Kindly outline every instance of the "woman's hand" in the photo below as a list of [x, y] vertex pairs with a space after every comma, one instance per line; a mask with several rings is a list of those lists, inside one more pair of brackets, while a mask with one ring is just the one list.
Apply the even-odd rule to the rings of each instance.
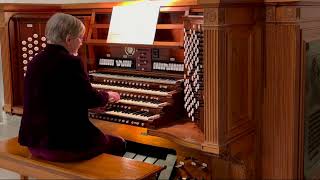
[[119, 93], [111, 91], [106, 92], [108, 93], [109, 99], [108, 97], [108, 102], [112, 103], [116, 102], [120, 100], [120, 96]]

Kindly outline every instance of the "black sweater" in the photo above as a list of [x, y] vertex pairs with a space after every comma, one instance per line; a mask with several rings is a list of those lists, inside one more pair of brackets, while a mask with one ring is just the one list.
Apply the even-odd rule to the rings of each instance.
[[62, 46], [49, 44], [44, 51], [40, 52], [28, 65], [25, 78], [24, 91], [24, 109], [19, 134], [19, 140], [20, 144], [30, 147], [39, 147], [51, 149], [73, 150], [82, 151], [94, 146], [99, 146], [104, 144], [104, 134], [91, 123], [88, 118], [88, 108], [106, 105], [108, 97], [106, 93], [98, 92], [92, 88], [86, 72], [85, 72], [80, 58], [69, 54], [67, 50]]

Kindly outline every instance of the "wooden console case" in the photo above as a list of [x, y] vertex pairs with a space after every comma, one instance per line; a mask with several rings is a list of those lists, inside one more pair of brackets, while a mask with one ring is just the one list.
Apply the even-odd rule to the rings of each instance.
[[[175, 1], [168, 4], [164, 4], [163, 8], [178, 7], [195, 7], [203, 12], [204, 24], [204, 114], [203, 122], [204, 126], [203, 132], [192, 122], [149, 130], [122, 125], [95, 121], [101, 129], [113, 126], [107, 130], [137, 142], [160, 146], [176, 149], [181, 161], [188, 163], [186, 159], [191, 156], [208, 165], [207, 170], [203, 171], [191, 166], [181, 173], [181, 177], [194, 173], [192, 177], [204, 177], [208, 179], [219, 178], [277, 178], [290, 179], [303, 178], [304, 142], [304, 91], [305, 43], [316, 40], [320, 38], [319, 23], [320, 17], [317, 13], [320, 7], [320, 3], [316, 1], [270, 1], [248, 0], [234, 1], [230, 0], [212, 1], [206, 0], [192, 1]], [[14, 14], [29, 13], [52, 13], [61, 11], [75, 15], [85, 15], [92, 19], [96, 13], [106, 12], [119, 3], [94, 3], [90, 4], [54, 5], [20, 5], [6, 4], [2, 5], [0, 30], [2, 47], [1, 54], [4, 78], [4, 110], [9, 113], [22, 114], [22, 104], [14, 104], [13, 88], [17, 82], [12, 82], [12, 60], [10, 56], [9, 36], [8, 32], [9, 20]], [[91, 58], [95, 56], [92, 48], [97, 45], [106, 43], [96, 39], [86, 42], [90, 54], [87, 61], [90, 69]], [[154, 44], [156, 46], [179, 46], [180, 43], [172, 43]], [[94, 25], [92, 20], [89, 24], [88, 34], [94, 33], [90, 27]], [[147, 131], [151, 135], [159, 136], [162, 138], [140, 135]], [[108, 25], [95, 25], [97, 28]], [[182, 28], [177, 25], [171, 28]]]

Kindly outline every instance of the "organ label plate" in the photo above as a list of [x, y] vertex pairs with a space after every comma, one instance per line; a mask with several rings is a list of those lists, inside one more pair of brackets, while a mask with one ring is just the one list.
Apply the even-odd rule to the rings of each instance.
[[135, 68], [135, 61], [132, 59], [128, 59], [114, 58], [108, 57], [110, 58], [100, 58], [99, 61], [99, 65], [102, 66], [108, 67], [125, 68]]

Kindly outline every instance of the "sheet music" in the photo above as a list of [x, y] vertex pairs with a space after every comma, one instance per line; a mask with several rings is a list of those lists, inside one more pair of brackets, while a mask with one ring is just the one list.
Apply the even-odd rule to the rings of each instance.
[[155, 34], [157, 22], [159, 14], [160, 6], [158, 5], [152, 4], [149, 2], [143, 2], [135, 4], [126, 6], [117, 6], [113, 7], [110, 25], [108, 34], [107, 43], [111, 43], [134, 44], [141, 44], [152, 45], [154, 41]]

